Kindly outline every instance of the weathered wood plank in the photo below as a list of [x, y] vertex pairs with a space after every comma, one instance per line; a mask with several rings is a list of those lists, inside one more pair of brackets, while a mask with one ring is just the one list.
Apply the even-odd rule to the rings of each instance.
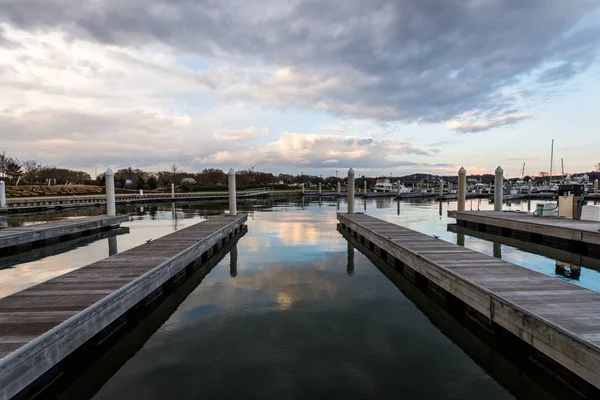
[[103, 215], [98, 216], [66, 220], [13, 228], [6, 228], [0, 229], [0, 252], [4, 249], [26, 245], [30, 243], [57, 238], [70, 235], [81, 234], [89, 231], [93, 231], [118, 225], [129, 220], [129, 215], [122, 215], [110, 217]]
[[492, 211], [466, 211], [462, 212], [454, 211], [448, 211], [448, 216], [459, 221], [473, 222], [490, 226], [509, 229], [579, 242], [591, 244], [600, 245], [600, 223], [588, 221], [582, 221], [551, 217], [536, 217], [528, 213], [523, 213]]
[[[395, 225], [361, 214], [338, 214], [339, 221], [377, 246], [424, 276], [526, 342], [596, 387], [600, 388], [600, 304], [600, 294], [510, 263], [449, 243], [445, 247], [451, 250], [445, 255], [443, 250], [428, 251], [428, 246], [437, 247], [440, 240], [415, 232], [405, 237], [392, 235]], [[398, 232], [406, 232], [407, 228], [397, 227]]]
[[0, 398], [9, 398], [16, 394], [134, 306], [152, 294], [165, 283], [216, 245], [220, 246], [235, 230], [239, 231], [246, 221], [246, 215], [238, 216], [221, 216], [207, 220], [137, 247], [6, 297], [0, 300]]

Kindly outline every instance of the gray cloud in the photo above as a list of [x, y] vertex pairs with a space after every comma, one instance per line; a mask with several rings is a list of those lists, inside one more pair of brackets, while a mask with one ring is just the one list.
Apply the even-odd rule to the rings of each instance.
[[[230, 94], [260, 101], [274, 107], [312, 108], [338, 115], [349, 115], [382, 121], [411, 121], [432, 122], [447, 121], [464, 112], [477, 108], [490, 112], [489, 120], [500, 117], [519, 100], [505, 95], [500, 90], [518, 82], [518, 78], [550, 63], [563, 62], [562, 67], [551, 68], [540, 76], [540, 83], [567, 79], [591, 66], [600, 42], [599, 28], [590, 23], [579, 23], [599, 6], [595, 1], [578, 1], [567, 4], [562, 0], [535, 1], [475, 0], [344, 0], [283, 2], [276, 0], [262, 2], [260, 6], [244, 0], [201, 0], [106, 1], [93, 3], [70, 0], [39, 1], [11, 0], [0, 9], [0, 18], [24, 29], [63, 29], [70, 35], [121, 46], [139, 46], [151, 41], [162, 42], [182, 51], [195, 53], [207, 59], [249, 65], [292, 66], [295, 79], [280, 81], [264, 78]], [[489, 129], [498, 125], [492, 124], [471, 131]]]

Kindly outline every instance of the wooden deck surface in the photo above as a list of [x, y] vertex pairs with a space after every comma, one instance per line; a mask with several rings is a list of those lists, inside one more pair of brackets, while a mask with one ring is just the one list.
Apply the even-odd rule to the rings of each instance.
[[600, 389], [600, 293], [595, 292], [566, 282], [412, 230], [362, 214], [338, 214], [339, 221], [397, 259], [423, 275], [444, 289], [596, 387]]
[[202, 222], [84, 267], [4, 298], [0, 300], [0, 359], [8, 354], [129, 283], [205, 238], [210, 236], [233, 221], [233, 217], [216, 217]]
[[55, 221], [39, 224], [15, 227], [4, 228], [0, 229], [0, 250], [7, 247], [20, 246], [30, 243], [42, 240], [46, 240], [68, 235], [78, 234], [87, 231], [95, 230], [118, 225], [129, 220], [129, 215], [121, 215], [110, 217], [104, 215], [98, 216]]
[[536, 217], [529, 213], [498, 211], [448, 211], [448, 216], [459, 221], [473, 222], [521, 231], [588, 243], [591, 244], [600, 245], [600, 222], [583, 221], [552, 217]]

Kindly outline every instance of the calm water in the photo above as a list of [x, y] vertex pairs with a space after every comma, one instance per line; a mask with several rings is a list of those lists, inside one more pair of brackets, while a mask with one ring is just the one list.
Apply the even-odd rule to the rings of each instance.
[[[239, 208], [249, 213], [248, 232], [237, 245], [202, 281], [153, 334], [137, 353], [121, 366], [94, 396], [98, 399], [131, 398], [220, 398], [415, 398], [504, 399], [520, 392], [519, 384], [505, 382], [464, 346], [476, 341], [458, 328], [443, 327], [449, 322], [437, 312], [427, 311], [428, 305], [393, 283], [363, 254], [353, 249], [336, 229], [336, 211], [345, 211], [346, 207], [333, 201], [298, 201], [260, 201], [241, 204]], [[121, 210], [136, 213], [132, 221], [122, 225], [130, 232], [81, 243], [75, 249], [55, 248], [48, 255], [37, 250], [0, 261], [0, 295], [4, 296], [50, 278], [198, 222], [226, 206], [197, 203], [186, 205], [162, 205]], [[596, 290], [600, 290], [599, 272], [583, 266], [576, 280], [557, 274], [555, 260], [477, 238], [448, 232], [446, 210], [456, 208], [455, 202], [441, 204], [433, 202], [399, 202], [389, 199], [359, 201], [358, 210], [452, 242], [463, 241], [466, 247]], [[10, 225], [41, 222], [48, 215], [9, 220]], [[490, 209], [486, 201], [472, 200], [466, 208]], [[525, 202], [505, 206], [512, 209], [528, 209]], [[69, 213], [51, 217], [74, 217]], [[98, 212], [94, 209], [78, 213]]]

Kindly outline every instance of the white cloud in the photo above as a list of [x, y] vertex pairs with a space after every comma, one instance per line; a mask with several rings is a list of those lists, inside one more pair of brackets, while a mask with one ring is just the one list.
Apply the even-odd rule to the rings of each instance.
[[236, 142], [245, 141], [250, 141], [259, 138], [264, 137], [269, 135], [269, 127], [257, 128], [253, 126], [248, 128], [240, 129], [224, 129], [217, 132], [214, 135], [216, 139], [226, 141], [238, 141]]
[[481, 120], [477, 117], [480, 113], [479, 110], [473, 110], [475, 111], [463, 114], [457, 119], [451, 121], [446, 124], [447, 129], [462, 132], [475, 132], [482, 131], [501, 126], [513, 124], [528, 119], [535, 118], [535, 115], [527, 113], [515, 113], [502, 115], [487, 119]]

